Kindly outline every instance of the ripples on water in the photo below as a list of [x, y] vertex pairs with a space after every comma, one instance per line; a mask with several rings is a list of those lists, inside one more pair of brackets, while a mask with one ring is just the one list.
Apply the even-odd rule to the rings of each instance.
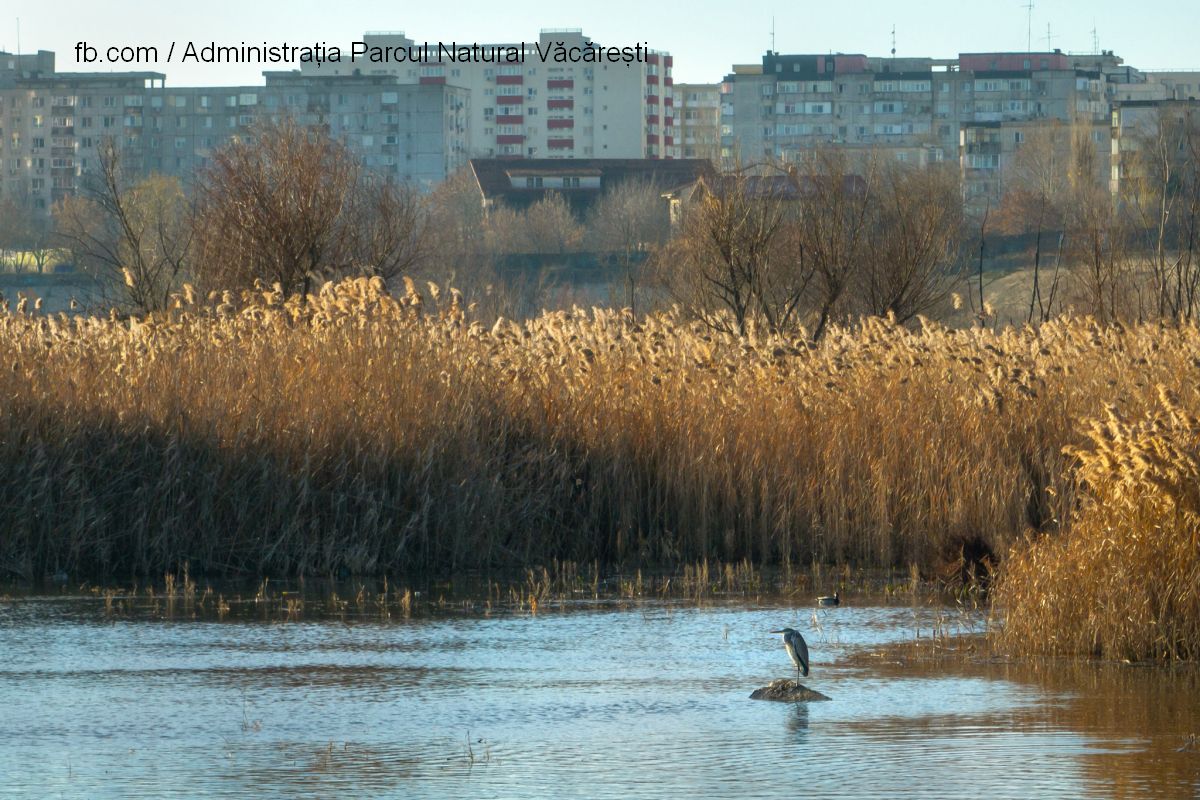
[[[1195, 672], [1080, 665], [1051, 669], [993, 663], [932, 666], [861, 657], [867, 651], [933, 628], [939, 609], [847, 606], [829, 611], [775, 607], [693, 608], [652, 603], [626, 610], [381, 622], [252, 622], [108, 620], [95, 602], [28, 598], [0, 604], [0, 792], [20, 797], [224, 797], [316, 795], [444, 797], [823, 797], [1022, 797], [1195, 796], [1200, 785], [1200, 753], [1188, 747], [1186, 735], [1200, 732], [1200, 694]], [[784, 624], [802, 630], [810, 644], [814, 669], [806, 683], [834, 699], [805, 706], [749, 701], [750, 691], [790, 672], [781, 642], [765, 632]]]

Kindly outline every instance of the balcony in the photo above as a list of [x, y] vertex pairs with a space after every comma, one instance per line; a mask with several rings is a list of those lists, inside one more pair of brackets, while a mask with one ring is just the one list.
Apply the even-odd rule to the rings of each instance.
[[1001, 145], [997, 142], [970, 142], [965, 145], [965, 152], [969, 155], [997, 155], [1001, 153]]

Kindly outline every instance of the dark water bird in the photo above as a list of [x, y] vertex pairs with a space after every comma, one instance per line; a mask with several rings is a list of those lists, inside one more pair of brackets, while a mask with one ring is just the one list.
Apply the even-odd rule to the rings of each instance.
[[782, 634], [783, 643], [786, 650], [797, 670], [797, 684], [801, 675], [807, 677], [809, 673], [809, 655], [807, 645], [802, 635], [797, 631], [791, 628], [785, 628], [770, 632], [774, 634]]
[[840, 599], [837, 590], [830, 596], [821, 596], [817, 598], [817, 601], [820, 606], [840, 606]]

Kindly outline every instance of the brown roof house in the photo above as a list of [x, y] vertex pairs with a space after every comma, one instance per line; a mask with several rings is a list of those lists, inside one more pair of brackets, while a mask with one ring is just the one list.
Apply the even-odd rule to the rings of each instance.
[[693, 183], [703, 177], [713, 178], [717, 175], [713, 163], [707, 159], [471, 159], [470, 165], [480, 190], [485, 208], [500, 203], [516, 209], [525, 209], [552, 192], [561, 193], [578, 216], [587, 210], [606, 189], [627, 181], [641, 181], [654, 184], [664, 192]]

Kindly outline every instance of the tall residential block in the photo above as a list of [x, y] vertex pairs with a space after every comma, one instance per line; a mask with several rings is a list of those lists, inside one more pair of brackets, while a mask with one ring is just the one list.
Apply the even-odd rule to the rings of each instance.
[[[635, 42], [594, 42], [579, 29], [544, 29], [536, 41], [487, 44], [452, 42], [416, 42], [402, 32], [369, 32], [363, 35], [361, 56], [351, 61], [346, 47], [340, 62], [300, 64], [305, 76], [391, 75], [402, 85], [444, 85], [465, 90], [471, 99], [467, 147], [472, 157], [555, 158], [671, 158], [679, 156], [671, 55]], [[577, 56], [592, 45], [638, 49], [630, 63], [587, 63], [556, 60], [556, 52]], [[471, 58], [457, 58], [456, 48], [472, 48]]]
[[1100, 68], [1086, 69], [1061, 51], [1005, 53], [963, 53], [954, 59], [869, 57], [863, 54], [789, 55], [769, 51], [759, 64], [736, 67], [723, 83], [722, 160], [726, 165], [795, 160], [814, 147], [835, 146], [870, 149], [902, 159], [926, 162], [961, 161], [970, 197], [990, 196], [1000, 189], [1000, 152], [989, 135], [963, 134], [978, 125], [989, 129], [1044, 120], [1077, 121], [1104, 125], [1109, 108], [1105, 90], [1107, 79]]
[[[364, 167], [392, 179], [422, 187], [433, 186], [467, 163], [467, 129], [470, 100], [468, 91], [451, 85], [403, 84], [389, 76], [311, 78], [294, 71], [264, 73], [265, 85], [168, 88], [162, 72], [56, 72], [51, 57], [30, 69], [0, 69], [0, 195], [44, 211], [60, 198], [78, 192], [83, 174], [97, 167], [99, 147], [108, 137], [120, 144], [124, 163], [136, 172], [174, 175], [187, 180], [209, 163], [216, 149], [234, 137], [246, 135], [257, 121], [291, 118], [303, 125], [315, 126], [347, 144], [360, 158]], [[0, 67], [16, 58], [0, 52]]]
[[706, 158], [719, 163], [721, 142], [721, 84], [676, 84], [674, 88], [677, 137], [681, 158]]

